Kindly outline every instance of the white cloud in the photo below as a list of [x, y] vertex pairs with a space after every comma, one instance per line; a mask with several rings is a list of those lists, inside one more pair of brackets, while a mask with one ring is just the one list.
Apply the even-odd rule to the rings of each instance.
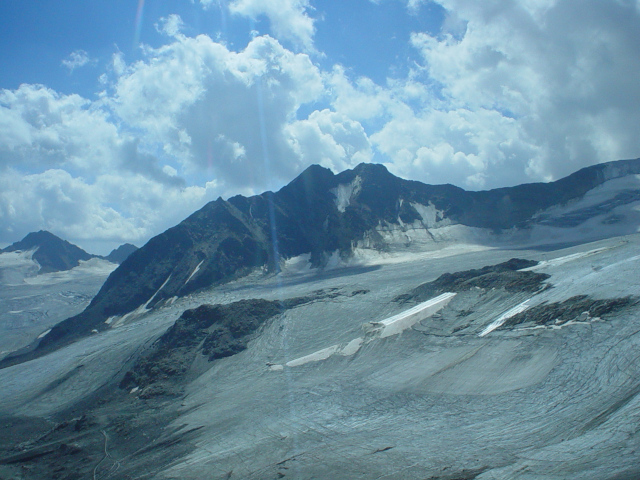
[[616, 0], [588, 0], [579, 3], [566, 0], [530, 0], [518, 2], [499, 0], [480, 2], [469, 0], [438, 0], [449, 13], [439, 36], [414, 32], [412, 42], [425, 63], [413, 72], [427, 88], [412, 101], [402, 97], [407, 84], [400, 82], [383, 89], [352, 85], [357, 94], [345, 97], [341, 106], [337, 99], [334, 104], [339, 111], [349, 111], [349, 102], [370, 106], [360, 111], [375, 110], [390, 98], [404, 103], [407, 109], [397, 108], [386, 125], [370, 137], [378, 149], [389, 156], [392, 170], [412, 178], [443, 182], [454, 182], [467, 187], [487, 187], [558, 178], [586, 165], [640, 155], [637, 140], [640, 133], [640, 91], [636, 80], [640, 75], [640, 17], [633, 3]]
[[87, 52], [83, 50], [76, 50], [69, 55], [66, 59], [62, 60], [62, 65], [69, 69], [70, 72], [72, 72], [77, 68], [90, 64], [95, 63], [89, 56]]
[[184, 27], [184, 23], [179, 15], [175, 14], [172, 14], [167, 17], [162, 17], [157, 25], [156, 23], [156, 30], [159, 32], [171, 37], [175, 37], [179, 35]]
[[511, 183], [513, 179], [524, 176], [521, 162], [538, 154], [537, 148], [524, 137], [516, 121], [493, 110], [485, 109], [476, 110], [458, 109], [449, 111], [431, 110], [419, 114], [409, 113], [405, 116], [399, 116], [390, 121], [378, 132], [371, 136], [372, 143], [390, 159], [388, 165], [392, 172], [405, 178], [418, 179], [428, 183], [451, 183], [473, 189], [485, 188], [489, 185], [503, 185]]
[[169, 165], [160, 166], [155, 156], [140, 150], [139, 140], [118, 128], [109, 118], [109, 114], [94, 103], [77, 95], [62, 95], [42, 86], [22, 84], [16, 91], [0, 90], [0, 232], [0, 243], [11, 243], [30, 231], [48, 229], [73, 241], [86, 242], [92, 239], [112, 240], [106, 248], [113, 248], [115, 243], [145, 241], [151, 235], [176, 223], [219, 193], [216, 182], [209, 187], [185, 187], [185, 180]]
[[114, 152], [117, 135], [116, 127], [108, 121], [106, 113], [93, 107], [90, 101], [77, 95], [62, 95], [43, 86], [23, 84], [16, 90], [0, 90], [0, 166], [18, 165], [66, 166], [93, 172], [95, 168], [110, 168], [114, 166]]
[[120, 243], [127, 242], [138, 244], [145, 242], [150, 236], [174, 225], [217, 195], [216, 183], [202, 187], [170, 188], [141, 174], [127, 173], [100, 174], [92, 183], [81, 177], [75, 177], [66, 170], [50, 169], [34, 174], [26, 174], [13, 169], [7, 169], [0, 176], [0, 242], [11, 243], [30, 231], [45, 229], [81, 245], [93, 253], [106, 253]]
[[126, 123], [143, 128], [150, 139], [163, 145], [166, 152], [180, 159], [189, 171], [208, 171], [211, 176], [223, 178], [230, 188], [252, 187], [258, 190], [270, 187], [269, 181], [286, 182], [307, 165], [302, 157], [293, 150], [285, 130], [302, 104], [315, 101], [324, 91], [322, 77], [307, 55], [291, 53], [270, 37], [256, 37], [240, 52], [234, 52], [202, 35], [194, 38], [178, 37], [176, 41], [157, 50], [148, 50], [148, 60], [131, 65], [118, 80], [113, 99], [113, 108]]
[[[264, 16], [269, 20], [272, 35], [279, 40], [289, 42], [309, 53], [314, 52], [313, 38], [315, 33], [314, 20], [307, 13], [313, 9], [310, 0], [200, 0], [201, 5], [206, 9], [210, 8], [215, 5], [222, 9], [227, 8], [233, 14], [250, 18], [255, 21]], [[251, 34], [254, 38], [258, 32], [252, 30]]]
[[261, 16], [268, 17], [273, 35], [278, 39], [291, 42], [309, 52], [314, 51], [313, 44], [313, 37], [315, 32], [314, 21], [307, 13], [311, 8], [309, 0], [234, 0], [229, 3], [229, 9], [232, 13], [245, 16], [256, 20]]
[[370, 161], [372, 156], [371, 145], [362, 125], [343, 114], [332, 112], [327, 109], [313, 112], [308, 119], [295, 122], [286, 127], [286, 131], [289, 135], [292, 147], [305, 165], [319, 164], [338, 172], [351, 168], [360, 163]]

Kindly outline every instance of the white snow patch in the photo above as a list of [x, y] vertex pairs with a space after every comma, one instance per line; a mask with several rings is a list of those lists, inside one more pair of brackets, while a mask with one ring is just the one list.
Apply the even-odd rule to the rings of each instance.
[[154, 294], [142, 307], [145, 311], [148, 310], [148, 305], [153, 301], [160, 291], [164, 288], [171, 278], [172, 274], [170, 274], [160, 287]]
[[[335, 354], [346, 356], [351, 356], [358, 352], [364, 341], [363, 337], [359, 337], [345, 344], [339, 344], [317, 351], [313, 353], [290, 361], [285, 364], [288, 367], [294, 367], [306, 364], [312, 362], [316, 362], [327, 359]], [[273, 365], [270, 367], [282, 367], [282, 365]], [[279, 370], [283, 368], [269, 368], [272, 370]]]
[[450, 220], [445, 218], [443, 211], [437, 209], [431, 202], [426, 206], [418, 203], [412, 202], [411, 205], [418, 213], [422, 218], [422, 223], [428, 228], [433, 228], [439, 226], [444, 226], [450, 224]]
[[359, 350], [365, 340], [361, 336], [347, 343], [342, 349], [336, 352], [343, 356], [351, 356], [355, 354]]
[[[556, 205], [537, 214], [532, 218], [542, 220], [542, 224], [535, 224], [529, 233], [529, 241], [535, 243], [585, 242], [584, 241], [638, 233], [640, 224], [640, 201], [632, 201], [628, 203], [616, 206], [610, 209], [594, 210], [591, 217], [586, 216], [578, 226], [562, 226], [563, 217], [605, 204], [621, 194], [636, 193], [640, 192], [640, 175], [629, 175], [624, 177], [608, 181], [586, 193], [582, 198], [572, 201], [565, 205]], [[606, 220], [613, 216], [618, 216], [617, 221], [611, 223]], [[550, 220], [555, 220], [557, 225], [544, 225]]]
[[106, 277], [118, 267], [118, 265], [102, 259], [93, 258], [86, 261], [80, 261], [79, 265], [69, 270], [65, 271], [40, 274], [34, 277], [25, 278], [24, 282], [30, 285], [50, 285], [74, 281], [82, 281], [82, 278], [100, 276]]
[[479, 337], [483, 337], [490, 333], [501, 326], [510, 318], [526, 310], [530, 307], [528, 304], [531, 299], [527, 299], [527, 300], [521, 303], [504, 313], [497, 319], [487, 326], [479, 335]]
[[447, 292], [405, 311], [379, 322], [371, 322], [364, 325], [365, 330], [367, 334], [382, 338], [398, 334], [411, 327], [416, 323], [429, 317], [446, 306], [457, 293]]
[[299, 274], [308, 273], [312, 269], [310, 261], [311, 254], [307, 253], [294, 257], [285, 260], [281, 271], [286, 274]]
[[537, 325], [529, 327], [523, 327], [514, 330], [517, 331], [521, 331], [540, 330], [538, 329], [547, 330], [560, 330], [567, 326], [576, 325], [589, 325], [595, 322], [603, 321], [600, 317], [591, 317], [587, 320], [574, 320], [568, 321], [560, 325]]
[[308, 355], [293, 360], [286, 363], [286, 366], [293, 367], [303, 365], [307, 363], [320, 361], [328, 358], [339, 350], [339, 345], [333, 345], [333, 346], [325, 348]]
[[560, 216], [578, 210], [595, 206], [613, 198], [619, 194], [640, 189], [640, 175], [628, 175], [626, 176], [607, 181], [589, 191], [581, 198], [566, 205], [552, 207], [536, 216], [543, 215]]
[[204, 258], [196, 267], [192, 273], [190, 275], [186, 281], [185, 284], [186, 285], [191, 279], [200, 269], [200, 268], [204, 261]]
[[347, 206], [349, 206], [353, 197], [359, 193], [361, 189], [362, 180], [360, 176], [356, 176], [352, 182], [348, 184], [341, 184], [329, 191], [336, 196], [335, 203], [338, 210], [344, 213]]
[[[448, 292], [416, 306], [399, 314], [379, 322], [371, 322], [362, 326], [366, 332], [365, 338], [358, 337], [345, 344], [337, 344], [287, 362], [284, 366], [295, 367], [314, 362], [325, 360], [336, 354], [344, 356], [351, 356], [358, 352], [362, 345], [372, 341], [377, 338], [383, 338], [397, 334], [409, 328], [419, 321], [426, 319], [448, 304], [456, 294]], [[281, 370], [282, 365], [269, 365], [272, 371]]]
[[49, 333], [50, 333], [51, 329], [47, 329], [47, 330], [43, 332], [39, 335], [38, 334], [37, 339], [40, 339], [44, 337]]
[[332, 254], [330, 266], [325, 268], [333, 268], [356, 267], [399, 264], [416, 261], [445, 258], [462, 254], [482, 251], [492, 249], [488, 246], [472, 244], [454, 244], [445, 246], [443, 245], [434, 249], [419, 251], [400, 251], [382, 252], [374, 249], [366, 248], [354, 248], [351, 256], [344, 258], [340, 257], [337, 251]]
[[118, 327], [133, 319], [146, 313], [149, 311], [148, 306], [155, 298], [162, 289], [164, 288], [171, 278], [172, 274], [170, 274], [160, 287], [148, 301], [144, 304], [138, 307], [134, 310], [126, 314], [119, 318], [114, 321], [110, 319], [107, 321], [111, 320], [110, 325], [114, 328]]
[[547, 267], [555, 267], [577, 260], [602, 253], [619, 247], [622, 244], [594, 249], [586, 252], [580, 252], [556, 258], [542, 261], [536, 265], [522, 269], [520, 271], [532, 271]]
[[337, 251], [332, 252], [326, 262], [325, 267], [324, 265], [325, 270], [330, 270], [343, 267], [348, 263], [348, 258], [343, 258], [340, 254], [339, 250], [335, 250]]
[[37, 251], [37, 248], [26, 251], [19, 251], [0, 253], [0, 268], [11, 267], [25, 266], [31, 264], [38, 264], [32, 258], [33, 254]]

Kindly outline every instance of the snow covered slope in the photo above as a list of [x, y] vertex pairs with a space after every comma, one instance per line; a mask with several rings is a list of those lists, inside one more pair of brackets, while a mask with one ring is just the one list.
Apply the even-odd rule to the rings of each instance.
[[[353, 479], [605, 479], [638, 478], [640, 461], [640, 309], [635, 299], [640, 289], [640, 234], [558, 249], [491, 249], [326, 271], [299, 271], [266, 277], [258, 274], [183, 297], [141, 316], [138, 320], [82, 339], [39, 359], [0, 370], [0, 429], [0, 476], [18, 475], [22, 467], [41, 479], [54, 470], [84, 478], [98, 478], [213, 479], [320, 478]], [[185, 343], [171, 346], [186, 364], [154, 363], [168, 357], [148, 356], [184, 311], [206, 303], [230, 305], [250, 298], [263, 298], [284, 308], [257, 327], [240, 352], [211, 361]], [[278, 369], [272, 368], [363, 336], [362, 324], [398, 317], [418, 303], [417, 294], [432, 295], [445, 286], [457, 292], [442, 309], [394, 336], [372, 338], [346, 354], [320, 355], [312, 361]], [[158, 375], [141, 386], [118, 388], [123, 376], [142, 362]], [[525, 315], [534, 310], [553, 319], [538, 322]], [[515, 257], [536, 261], [540, 264], [506, 261]], [[487, 333], [486, 328], [502, 317], [505, 321]], [[219, 331], [213, 318], [205, 333]], [[500, 264], [504, 268], [484, 269], [480, 267]], [[197, 330], [184, 330], [183, 339]]]
[[10, 353], [41, 339], [55, 324], [83, 310], [98, 291], [108, 276], [117, 266], [105, 260], [94, 258], [87, 261], [80, 261], [79, 265], [69, 270], [38, 274], [41, 266], [32, 259], [33, 250], [10, 252], [0, 254], [0, 359]]

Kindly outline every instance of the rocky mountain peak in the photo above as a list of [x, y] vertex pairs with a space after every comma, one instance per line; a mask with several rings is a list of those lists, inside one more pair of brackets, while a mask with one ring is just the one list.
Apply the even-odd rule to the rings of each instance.
[[114, 249], [104, 258], [113, 263], [121, 264], [130, 255], [139, 248], [129, 243], [125, 243]]
[[37, 232], [32, 232], [28, 234], [20, 241], [15, 243], [3, 250], [3, 252], [24, 251], [35, 250], [32, 257], [40, 266], [40, 273], [47, 273], [59, 271], [64, 271], [78, 266], [80, 261], [85, 261], [95, 257], [78, 247], [66, 241], [47, 231], [42, 230]]

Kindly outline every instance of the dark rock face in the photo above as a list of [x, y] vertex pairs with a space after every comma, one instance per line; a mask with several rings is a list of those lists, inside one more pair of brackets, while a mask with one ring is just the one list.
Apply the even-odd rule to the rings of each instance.
[[595, 318], [606, 317], [637, 303], [638, 300], [631, 297], [627, 297], [610, 299], [593, 299], [587, 295], [579, 295], [570, 298], [562, 302], [544, 303], [533, 307], [512, 317], [505, 322], [502, 327], [512, 327], [528, 323], [547, 326], [559, 325], [563, 325], [571, 321], [586, 321]]
[[105, 257], [104, 258], [110, 262], [120, 264], [134, 252], [139, 249], [136, 246], [128, 243], [126, 243], [111, 251], [110, 254]]
[[[198, 356], [205, 356], [209, 362], [218, 359], [234, 355], [246, 349], [248, 341], [260, 326], [273, 317], [289, 309], [314, 301], [339, 296], [340, 292], [319, 290], [308, 296], [291, 298], [283, 301], [270, 301], [262, 299], [253, 299], [243, 300], [229, 304], [203, 305], [183, 312], [181, 316], [154, 344], [136, 363], [132, 369], [126, 373], [119, 386], [124, 389], [138, 387], [142, 389], [140, 396], [144, 398], [176, 393], [182, 378], [187, 373]], [[351, 294], [362, 294], [362, 290]]]
[[47, 273], [59, 271], [64, 271], [78, 266], [80, 261], [85, 261], [95, 257], [78, 247], [46, 231], [31, 232], [20, 241], [15, 243], [3, 250], [3, 252], [24, 251], [37, 249], [32, 258], [37, 261], [41, 268], [39, 273]]
[[[455, 224], [498, 230], [530, 226], [534, 214], [551, 206], [577, 198], [608, 179], [640, 171], [640, 159], [615, 162], [588, 167], [557, 182], [531, 184], [480, 192], [469, 192], [451, 185], [428, 185], [395, 177], [380, 164], [364, 164], [336, 175], [326, 168], [314, 165], [276, 193], [268, 192], [251, 197], [235, 196], [226, 201], [220, 198], [208, 204], [176, 226], [155, 237], [128, 257], [110, 276], [84, 313], [56, 325], [37, 348], [48, 350], [98, 329], [106, 328], [104, 322], [108, 317], [127, 313], [144, 304], [150, 308], [174, 296], [181, 296], [243, 275], [259, 266], [270, 272], [277, 270], [281, 259], [308, 253], [314, 266], [322, 266], [329, 253], [337, 251], [348, 256], [356, 243], [365, 241], [369, 247], [384, 250], [388, 247], [376, 228], [382, 225], [397, 225], [423, 220], [413, 204], [434, 205], [440, 218]], [[338, 198], [341, 194], [347, 196], [341, 204]]]
[[147, 397], [169, 393], [174, 383], [173, 379], [186, 373], [198, 354], [207, 356], [209, 361], [233, 355], [245, 349], [248, 338], [263, 322], [283, 311], [278, 302], [252, 299], [236, 302], [229, 305], [202, 305], [195, 309], [185, 311], [172, 327], [157, 341], [149, 355], [137, 362], [133, 369], [128, 372], [120, 384], [121, 388], [129, 388], [138, 387], [143, 389], [140, 395]]
[[506, 262], [481, 268], [452, 273], [445, 273], [432, 282], [425, 283], [417, 287], [410, 292], [396, 297], [395, 301], [402, 302], [412, 301], [420, 302], [445, 292], [460, 292], [467, 291], [473, 288], [488, 289], [503, 289], [509, 292], [536, 292], [546, 287], [544, 281], [551, 277], [546, 274], [519, 270], [537, 265], [537, 261], [513, 258]]

